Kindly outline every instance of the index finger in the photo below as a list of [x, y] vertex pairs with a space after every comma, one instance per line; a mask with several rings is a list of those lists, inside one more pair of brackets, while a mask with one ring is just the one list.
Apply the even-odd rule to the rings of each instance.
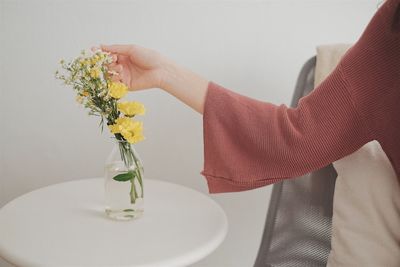
[[107, 52], [120, 54], [125, 55], [130, 55], [130, 54], [132, 50], [132, 46], [130, 45], [100, 45], [100, 46], [102, 50]]

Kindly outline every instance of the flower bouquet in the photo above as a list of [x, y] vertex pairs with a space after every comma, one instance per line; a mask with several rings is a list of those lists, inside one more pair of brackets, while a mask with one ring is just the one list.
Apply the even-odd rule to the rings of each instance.
[[[62, 71], [56, 70], [55, 78], [62, 80], [64, 84], [72, 87], [76, 94], [76, 101], [89, 110], [88, 114], [100, 117], [100, 124], [102, 133], [105, 123], [115, 139], [114, 148], [105, 165], [106, 212], [112, 218], [125, 220], [139, 217], [143, 212], [143, 168], [141, 161], [132, 145], [145, 139], [143, 135], [143, 123], [134, 119], [136, 115], [142, 115], [146, 112], [142, 103], [135, 101], [120, 101], [128, 92], [127, 85], [112, 80], [114, 73], [106, 67], [114, 61], [110, 53], [99, 50], [88, 51], [83, 50], [79, 56], [70, 62], [60, 61]], [[130, 182], [129, 186], [125, 182]]]

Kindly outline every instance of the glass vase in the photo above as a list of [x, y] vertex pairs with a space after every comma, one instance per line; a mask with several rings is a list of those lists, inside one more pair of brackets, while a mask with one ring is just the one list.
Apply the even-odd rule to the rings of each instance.
[[124, 140], [115, 139], [113, 149], [106, 162], [105, 167], [105, 199], [106, 205], [105, 209], [106, 213], [110, 218], [118, 220], [128, 220], [140, 218], [144, 212], [143, 187], [144, 169], [140, 158], [132, 144]]

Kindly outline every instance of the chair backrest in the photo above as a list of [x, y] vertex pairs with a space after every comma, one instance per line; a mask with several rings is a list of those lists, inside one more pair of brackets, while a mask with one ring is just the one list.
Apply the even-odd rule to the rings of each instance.
[[[261, 242], [254, 267], [318, 267], [326, 267], [328, 257], [331, 247], [331, 231], [334, 189], [337, 173], [331, 164], [323, 168], [303, 176], [290, 179], [274, 184]], [[305, 63], [299, 75], [292, 101], [291, 106], [296, 107], [299, 99], [313, 90], [314, 86], [314, 77], [316, 62], [315, 55]]]

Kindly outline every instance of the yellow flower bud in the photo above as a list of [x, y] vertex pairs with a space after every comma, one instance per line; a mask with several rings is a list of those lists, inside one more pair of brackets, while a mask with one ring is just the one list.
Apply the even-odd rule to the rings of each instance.
[[86, 59], [81, 59], [80, 62], [81, 66], [89, 65], [91, 63]]
[[93, 56], [90, 60], [90, 62], [93, 66], [94, 65], [100, 60], [100, 57], [97, 55]]
[[79, 95], [77, 96], [76, 97], [76, 101], [80, 104], [84, 103], [83, 102], [83, 97]]
[[93, 78], [98, 78], [100, 75], [100, 70], [97, 68], [95, 68], [90, 71], [90, 76]]

